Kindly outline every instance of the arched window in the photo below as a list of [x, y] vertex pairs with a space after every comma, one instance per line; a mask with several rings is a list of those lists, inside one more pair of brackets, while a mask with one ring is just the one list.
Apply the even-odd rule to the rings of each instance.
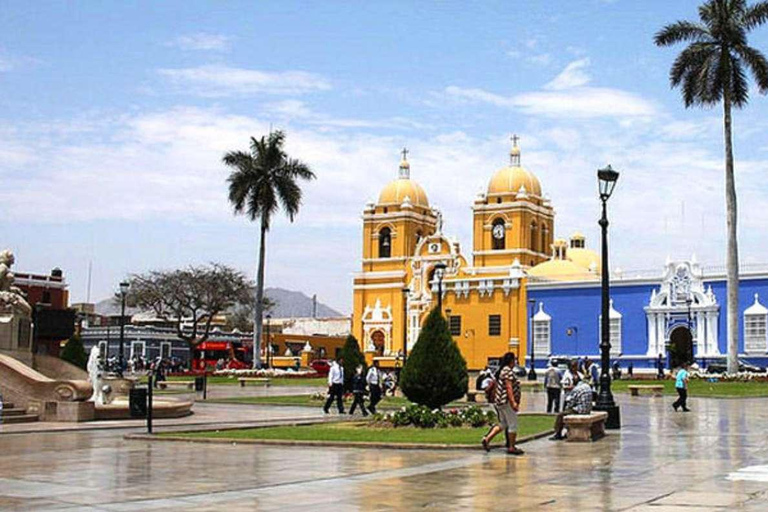
[[492, 246], [493, 250], [501, 250], [505, 249], [505, 243], [506, 231], [505, 222], [502, 218], [498, 218], [492, 222]]
[[391, 258], [391, 230], [387, 227], [385, 227], [380, 230], [379, 235], [379, 258]]
[[546, 225], [542, 225], [541, 236], [541, 243], [540, 252], [546, 253], [547, 252], [548, 240], [548, 229]]
[[532, 251], [537, 252], [538, 248], [537, 231], [537, 227], [535, 222], [531, 223], [530, 242], [531, 246], [530, 247]]

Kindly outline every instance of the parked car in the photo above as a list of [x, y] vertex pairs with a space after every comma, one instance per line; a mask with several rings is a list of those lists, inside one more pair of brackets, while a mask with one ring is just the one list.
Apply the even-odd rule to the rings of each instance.
[[[706, 371], [713, 374], [721, 373], [725, 373], [727, 369], [727, 358], [719, 358], [708, 361]], [[738, 362], [739, 364], [738, 370], [741, 372], [766, 373], [766, 368], [754, 365], [739, 358]]]
[[325, 359], [316, 359], [310, 363], [310, 367], [321, 376], [325, 376], [329, 373], [330, 369], [330, 363]]

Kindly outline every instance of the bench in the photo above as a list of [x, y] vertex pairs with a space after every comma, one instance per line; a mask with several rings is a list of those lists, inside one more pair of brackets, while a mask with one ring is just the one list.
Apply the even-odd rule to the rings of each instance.
[[587, 415], [569, 415], [564, 417], [564, 424], [568, 429], [567, 442], [586, 442], [595, 441], [601, 438], [605, 435], [605, 422], [609, 413], [602, 411], [594, 411]]
[[246, 383], [252, 382], [258, 384], [265, 384], [269, 388], [271, 384], [271, 380], [268, 378], [244, 377], [238, 378], [238, 380], [241, 387], [245, 387]]
[[[485, 402], [485, 391], [481, 390], [469, 390], [467, 393], [467, 402], [474, 402], [472, 403], [481, 402]], [[478, 399], [479, 396], [479, 401]]]
[[161, 389], [166, 389], [170, 387], [174, 387], [185, 388], [191, 390], [194, 388], [194, 381], [160, 381], [157, 386]]
[[664, 386], [662, 385], [629, 385], [628, 388], [630, 392], [631, 396], [639, 396], [640, 392], [644, 390], [651, 392], [653, 396], [663, 396]]

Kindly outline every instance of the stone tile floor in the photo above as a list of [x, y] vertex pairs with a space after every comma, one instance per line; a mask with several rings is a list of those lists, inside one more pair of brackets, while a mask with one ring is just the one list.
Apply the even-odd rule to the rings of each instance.
[[[619, 394], [624, 428], [593, 444], [552, 443], [544, 439], [524, 445], [527, 455], [517, 458], [495, 453], [304, 448], [135, 441], [124, 441], [122, 434], [137, 429], [0, 434], [0, 510], [134, 511], [293, 510], [323, 511], [460, 510], [686, 511], [768, 511], [768, 411], [765, 399], [691, 400], [694, 412], [688, 414], [672, 412], [669, 398], [630, 397]], [[312, 409], [232, 405], [249, 413], [207, 404], [207, 414], [227, 423], [231, 414], [247, 414], [263, 418], [318, 414]], [[544, 394], [526, 392], [525, 409], [541, 411]]]

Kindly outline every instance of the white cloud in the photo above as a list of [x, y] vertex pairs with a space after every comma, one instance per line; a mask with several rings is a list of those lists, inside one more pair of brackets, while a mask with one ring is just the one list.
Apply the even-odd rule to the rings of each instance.
[[7, 72], [34, 66], [41, 63], [38, 59], [30, 57], [14, 55], [6, 51], [4, 48], [0, 47], [0, 72]]
[[561, 73], [557, 75], [554, 79], [544, 86], [545, 89], [554, 90], [560, 90], [583, 86], [590, 82], [591, 78], [585, 69], [589, 66], [590, 62], [589, 58], [583, 58], [569, 63]]
[[231, 37], [219, 34], [213, 34], [201, 32], [201, 33], [183, 35], [176, 38], [168, 43], [169, 46], [173, 46], [183, 50], [202, 51], [218, 51], [220, 52], [229, 50], [231, 42]]
[[445, 91], [448, 96], [465, 101], [485, 103], [505, 108], [516, 109], [531, 115], [559, 118], [588, 118], [611, 117], [619, 118], [648, 117], [654, 115], [656, 108], [654, 104], [638, 95], [617, 89], [589, 87], [583, 87], [562, 91], [539, 91], [509, 96], [500, 95], [476, 88], [463, 88], [449, 85]]
[[159, 69], [158, 73], [176, 87], [177, 92], [209, 97], [245, 96], [261, 94], [288, 95], [296, 95], [319, 91], [329, 90], [332, 86], [327, 79], [320, 75], [302, 71], [290, 71], [274, 72], [230, 67], [222, 65], [204, 65], [199, 67], [174, 69]]

